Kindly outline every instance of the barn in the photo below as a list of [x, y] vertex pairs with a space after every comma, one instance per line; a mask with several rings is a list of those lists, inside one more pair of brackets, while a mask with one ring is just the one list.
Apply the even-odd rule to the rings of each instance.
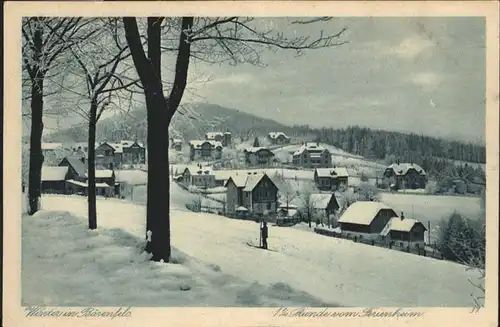
[[344, 237], [355, 239], [380, 239], [380, 234], [391, 218], [398, 216], [394, 210], [384, 203], [372, 201], [357, 201], [349, 206], [338, 221], [340, 225], [341, 230]]

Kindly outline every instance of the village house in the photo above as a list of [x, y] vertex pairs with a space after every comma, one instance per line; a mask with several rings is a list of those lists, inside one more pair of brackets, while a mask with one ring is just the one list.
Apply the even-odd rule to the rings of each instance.
[[221, 143], [223, 147], [227, 147], [231, 145], [232, 139], [232, 134], [229, 132], [207, 132], [205, 135], [205, 140], [218, 142], [222, 142]]
[[249, 166], [270, 166], [273, 162], [274, 157], [274, 153], [268, 149], [263, 147], [252, 147], [244, 149], [245, 159], [245, 164]]
[[[66, 157], [56, 166], [46, 166], [42, 167], [42, 193], [77, 194], [81, 194], [86, 195], [88, 186], [88, 177], [84, 158]], [[96, 169], [96, 194], [101, 195], [112, 196], [120, 193], [116, 189], [114, 170], [102, 170]]]
[[370, 201], [356, 201], [347, 208], [338, 221], [343, 236], [353, 239], [362, 239], [380, 240], [380, 234], [391, 218], [398, 216], [392, 208], [383, 203]]
[[316, 185], [318, 189], [327, 191], [328, 190], [338, 190], [339, 186], [343, 185], [347, 187], [348, 183], [348, 177], [349, 175], [346, 167], [334, 167], [332, 168], [316, 168], [314, 174], [314, 180]]
[[293, 153], [292, 159], [292, 163], [294, 166], [306, 168], [328, 168], [332, 166], [332, 160], [330, 152], [325, 148], [319, 145], [319, 143], [313, 142], [307, 142], [301, 146], [298, 150]]
[[41, 193], [62, 194], [67, 194], [66, 181], [70, 176], [69, 168], [62, 166], [42, 166], [41, 177]]
[[140, 143], [132, 141], [128, 141], [124, 140], [117, 143], [105, 142], [100, 145], [95, 149], [96, 160], [96, 166], [106, 168], [112, 169], [116, 167], [120, 167], [124, 164], [145, 164], [146, 160], [146, 148]]
[[418, 165], [414, 163], [400, 163], [399, 161], [396, 163], [391, 165], [386, 168], [383, 174], [383, 182], [388, 185], [395, 189], [420, 189], [426, 187], [426, 172]]
[[210, 167], [203, 167], [200, 165], [198, 166], [190, 166], [186, 167], [182, 175], [182, 180], [184, 185], [189, 186], [194, 186], [205, 189], [208, 188], [212, 188], [216, 186], [215, 181], [215, 175], [213, 169]]
[[56, 151], [65, 149], [62, 143], [50, 142], [42, 142], [41, 145], [42, 153], [45, 155], [56, 152]]
[[427, 229], [419, 220], [405, 218], [403, 212], [400, 217], [394, 217], [390, 219], [380, 234], [383, 241], [387, 244], [393, 244], [400, 247], [413, 247], [423, 249], [425, 246], [425, 239], [424, 239]]
[[273, 145], [283, 145], [290, 144], [291, 140], [292, 139], [285, 134], [286, 133], [280, 132], [269, 132], [267, 136], [268, 141]]
[[86, 162], [84, 157], [64, 157], [57, 166], [62, 167], [68, 167], [69, 174], [67, 176], [67, 180], [73, 180], [82, 182], [86, 182], [86, 175], [87, 167]]
[[203, 160], [216, 160], [222, 158], [222, 147], [223, 149], [222, 143], [217, 141], [199, 140], [193, 140], [189, 142], [190, 148], [190, 161]]
[[250, 215], [258, 216], [269, 215], [273, 216], [277, 213], [278, 188], [266, 174], [248, 173], [245, 175], [235, 175], [231, 177], [226, 184], [227, 192], [226, 200], [227, 202], [227, 212], [234, 214], [238, 210], [246, 209]]
[[175, 150], [178, 151], [182, 151], [182, 145], [183, 141], [180, 139], [170, 139], [170, 148]]
[[215, 186], [218, 187], [224, 187], [229, 179], [234, 173], [232, 170], [216, 170], [214, 171], [215, 177]]
[[338, 201], [333, 193], [314, 193], [316, 194], [311, 194], [309, 200], [309, 204], [312, 210], [312, 217], [319, 217], [332, 218], [339, 209], [340, 207]]

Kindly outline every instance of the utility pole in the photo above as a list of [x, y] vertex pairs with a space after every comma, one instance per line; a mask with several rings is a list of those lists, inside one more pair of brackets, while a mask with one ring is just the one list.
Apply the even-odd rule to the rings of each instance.
[[428, 243], [430, 247], [431, 244], [431, 225], [429, 220], [428, 222]]

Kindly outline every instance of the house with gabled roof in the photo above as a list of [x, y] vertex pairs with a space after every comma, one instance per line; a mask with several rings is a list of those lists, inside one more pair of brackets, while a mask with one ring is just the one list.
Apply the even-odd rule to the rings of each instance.
[[313, 210], [313, 215], [318, 216], [330, 217], [334, 215], [338, 211], [340, 207], [334, 193], [314, 193], [310, 194], [309, 203]]
[[217, 141], [201, 140], [192, 140], [189, 142], [190, 150], [190, 157], [191, 161], [202, 160], [216, 160], [222, 158], [222, 151], [223, 147], [222, 143]]
[[183, 141], [182, 139], [175, 138], [171, 138], [170, 141], [170, 148], [177, 151], [182, 151], [182, 147]]
[[146, 158], [146, 148], [142, 143], [135, 141], [124, 140], [115, 143], [113, 142], [104, 142], [97, 147], [96, 146], [95, 152], [96, 160], [95, 158], [96, 166], [100, 167], [112, 169], [120, 166], [124, 164], [145, 164]]
[[424, 169], [417, 164], [413, 163], [400, 163], [398, 160], [396, 163], [392, 164], [386, 168], [383, 174], [383, 182], [389, 185], [393, 188], [398, 189], [418, 189], [425, 188], [427, 179], [426, 173]]
[[380, 239], [380, 234], [392, 217], [399, 217], [392, 208], [384, 203], [372, 201], [357, 201], [349, 206], [338, 220], [343, 235], [349, 238], [359, 239], [359, 238], [376, 240]]
[[221, 142], [222, 146], [225, 147], [230, 146], [232, 141], [232, 134], [229, 132], [207, 132], [205, 135], [205, 140], [220, 142]]
[[210, 167], [204, 167], [201, 165], [196, 166], [187, 166], [184, 170], [182, 174], [182, 182], [187, 186], [194, 186], [205, 189], [208, 188], [212, 188], [216, 186], [214, 170]]
[[290, 144], [291, 140], [292, 139], [285, 134], [286, 133], [280, 132], [269, 132], [267, 136], [268, 141], [273, 145], [281, 145]]
[[255, 216], [270, 215], [275, 215], [277, 210], [278, 194], [278, 188], [266, 173], [248, 172], [245, 174], [231, 176], [225, 185], [227, 190], [226, 197], [227, 204], [226, 208], [229, 213], [236, 213], [236, 209], [242, 207], [246, 208], [250, 214]]
[[57, 165], [60, 167], [68, 167], [69, 172], [68, 179], [71, 179], [83, 182], [85, 182], [87, 178], [86, 176], [87, 166], [85, 162], [85, 158], [73, 157], [66, 157]]
[[245, 160], [246, 165], [251, 166], [270, 166], [273, 162], [274, 157], [274, 153], [270, 150], [264, 147], [249, 147], [244, 150]]
[[423, 249], [425, 246], [425, 233], [427, 229], [419, 220], [405, 218], [403, 212], [400, 217], [394, 217], [390, 219], [380, 234], [383, 241], [387, 244], [393, 244], [400, 247], [406, 247], [408, 246]]
[[314, 180], [317, 187], [321, 190], [337, 190], [341, 185], [348, 186], [348, 180], [349, 174], [347, 168], [343, 167], [334, 167], [332, 168], [316, 168], [314, 174]]
[[328, 149], [325, 148], [316, 142], [306, 142], [298, 149], [293, 153], [292, 158], [292, 163], [294, 166], [306, 168], [328, 168], [332, 166], [332, 159], [331, 154]]
[[42, 166], [41, 175], [41, 193], [62, 194], [66, 194], [66, 181], [71, 174], [69, 167], [63, 166]]

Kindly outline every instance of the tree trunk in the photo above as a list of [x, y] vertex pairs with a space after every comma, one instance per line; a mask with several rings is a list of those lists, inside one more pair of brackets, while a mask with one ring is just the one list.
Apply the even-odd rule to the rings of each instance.
[[44, 159], [41, 147], [41, 143], [43, 130], [43, 91], [45, 73], [41, 70], [40, 64], [42, 57], [42, 49], [43, 45], [42, 36], [42, 30], [37, 23], [33, 39], [34, 50], [33, 55], [33, 62], [35, 63], [30, 76], [31, 82], [31, 123], [30, 146], [29, 181], [28, 192], [29, 204], [28, 215], [34, 215], [39, 210], [39, 201], [41, 193], [41, 172]]
[[131, 51], [133, 61], [144, 88], [147, 108], [148, 133], [147, 137], [148, 163], [147, 208], [146, 233], [146, 251], [151, 253], [153, 261], [169, 261], [171, 252], [170, 242], [169, 191], [170, 191], [168, 149], [168, 128], [171, 120], [180, 103], [187, 81], [187, 76], [190, 57], [190, 48], [189, 35], [193, 22], [193, 17], [183, 17], [176, 63], [176, 68], [174, 82], [168, 100], [164, 96], [161, 75], [161, 18], [148, 17], [148, 56], [146, 57], [141, 42], [136, 20], [130, 17], [124, 17], [125, 35]]
[[95, 173], [95, 149], [96, 127], [97, 108], [97, 104], [94, 99], [91, 103], [89, 124], [88, 126], [89, 130], [88, 139], [88, 147], [87, 170], [88, 177], [87, 181], [88, 215], [89, 229], [93, 230], [97, 228], [96, 198]]
[[29, 185], [28, 189], [29, 203], [29, 215], [35, 214], [39, 208], [39, 201], [41, 193], [41, 172], [44, 159], [42, 151], [41, 144], [43, 129], [43, 76], [39, 76], [32, 81], [31, 94], [31, 126], [30, 143], [29, 176]]
[[148, 172], [147, 195], [147, 214], [146, 229], [151, 234], [146, 245], [146, 251], [152, 253], [152, 261], [169, 261], [171, 252], [170, 243], [170, 215], [169, 208], [170, 200], [169, 196], [170, 190], [170, 186], [168, 164], [168, 120], [166, 115], [165, 100], [162, 93], [153, 92], [155, 93], [147, 95], [146, 100], [148, 111]]

